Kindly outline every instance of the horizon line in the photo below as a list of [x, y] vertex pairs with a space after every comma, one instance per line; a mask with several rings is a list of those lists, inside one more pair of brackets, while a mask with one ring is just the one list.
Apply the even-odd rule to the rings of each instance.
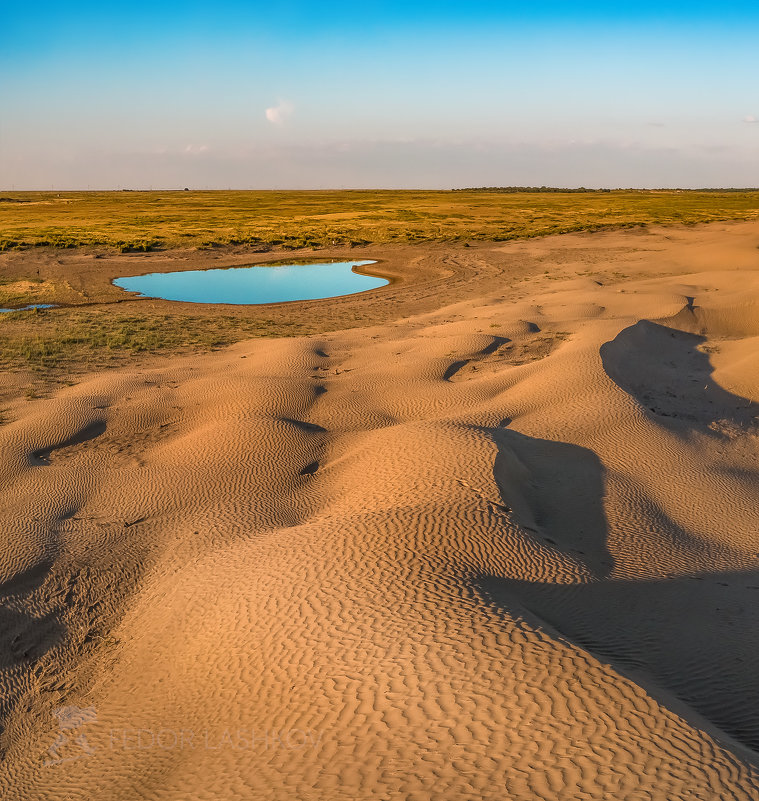
[[759, 187], [742, 186], [704, 187], [597, 187], [575, 186], [558, 187], [545, 185], [537, 186], [518, 185], [510, 186], [495, 186], [433, 188], [425, 187], [356, 187], [280, 188], [273, 187], [263, 188], [181, 187], [155, 187], [67, 188], [52, 187], [48, 189], [20, 188], [0, 188], [0, 193], [5, 194], [103, 193], [136, 192], [148, 193], [153, 192], [321, 192], [435, 192], [441, 193], [464, 192], [485, 192], [510, 194], [572, 193], [647, 192], [759, 192]]

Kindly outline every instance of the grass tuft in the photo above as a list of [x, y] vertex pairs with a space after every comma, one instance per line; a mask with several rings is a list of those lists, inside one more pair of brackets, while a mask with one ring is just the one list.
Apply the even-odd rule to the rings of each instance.
[[78, 366], [83, 367], [118, 363], [123, 357], [143, 353], [177, 352], [219, 348], [243, 339], [261, 336], [294, 336], [313, 332], [308, 325], [263, 319], [242, 319], [227, 315], [208, 316], [140, 315], [98, 310], [78, 311], [63, 309], [59, 310], [20, 311], [3, 315], [0, 321], [0, 368], [26, 367], [42, 371]]

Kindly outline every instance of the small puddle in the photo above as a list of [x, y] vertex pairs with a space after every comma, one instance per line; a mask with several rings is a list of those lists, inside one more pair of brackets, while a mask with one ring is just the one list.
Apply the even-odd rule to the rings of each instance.
[[16, 308], [0, 308], [0, 313], [8, 313], [20, 311], [27, 311], [37, 309], [46, 309], [55, 308], [55, 304], [33, 304], [22, 307]]

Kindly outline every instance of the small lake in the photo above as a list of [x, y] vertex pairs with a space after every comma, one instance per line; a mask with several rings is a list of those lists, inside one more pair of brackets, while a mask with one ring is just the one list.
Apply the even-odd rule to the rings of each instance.
[[302, 300], [313, 300], [355, 294], [380, 287], [390, 283], [386, 279], [354, 272], [353, 268], [376, 263], [373, 261], [346, 261], [348, 262], [282, 264], [159, 273], [119, 278], [112, 281], [115, 285], [146, 297], [177, 301], [242, 305], [274, 303]]

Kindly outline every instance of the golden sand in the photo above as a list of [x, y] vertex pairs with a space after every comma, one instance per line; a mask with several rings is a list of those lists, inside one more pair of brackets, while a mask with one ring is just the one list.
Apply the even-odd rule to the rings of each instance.
[[[304, 338], [248, 341], [209, 355], [172, 358], [92, 375], [48, 399], [14, 401], [0, 430], [0, 680], [3, 726], [0, 794], [8, 801], [83, 799], [397, 801], [759, 798], [759, 625], [759, 226], [755, 222], [676, 230], [573, 236], [460, 250], [448, 266], [477, 270], [477, 282], [460, 299], [373, 327]], [[508, 263], [539, 258], [548, 272], [515, 284], [509, 280]]]

